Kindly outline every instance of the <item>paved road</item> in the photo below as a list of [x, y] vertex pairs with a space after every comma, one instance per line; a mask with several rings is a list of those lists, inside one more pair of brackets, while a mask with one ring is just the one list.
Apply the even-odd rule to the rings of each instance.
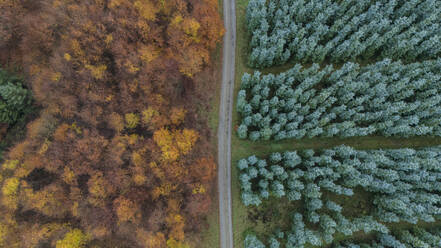
[[231, 180], [231, 140], [232, 122], [233, 94], [234, 89], [235, 49], [236, 24], [235, 7], [235, 0], [223, 0], [224, 25], [226, 30], [223, 40], [223, 65], [222, 78], [221, 97], [219, 117], [218, 136], [218, 180], [219, 202], [220, 234], [220, 240], [221, 248], [233, 248], [232, 213]]

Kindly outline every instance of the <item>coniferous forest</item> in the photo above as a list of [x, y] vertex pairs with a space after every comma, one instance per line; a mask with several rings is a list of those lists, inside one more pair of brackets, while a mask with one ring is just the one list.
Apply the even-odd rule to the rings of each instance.
[[214, 60], [215, 49], [224, 32], [216, 1], [173, 0], [169, 1], [142, 0], [1, 0], [0, 5], [0, 148], [2, 152], [0, 174], [0, 247], [16, 248], [45, 247], [68, 248], [99, 247], [125, 247], [174, 248], [197, 247], [201, 242], [200, 232], [207, 227], [206, 215], [211, 209], [216, 167], [207, 120], [200, 112], [209, 111], [209, 105], [218, 75]]
[[[435, 147], [418, 150], [409, 149], [375, 150], [359, 151], [347, 146], [341, 146], [321, 151], [305, 150], [299, 152], [293, 151], [287, 151], [283, 153], [272, 153], [268, 159], [260, 159], [254, 156], [239, 160], [237, 165], [242, 172], [239, 179], [242, 191], [242, 200], [245, 205], [260, 205], [262, 201], [271, 197], [282, 198], [286, 197], [290, 202], [301, 201], [304, 207], [303, 216], [300, 212], [293, 213], [293, 222], [291, 230], [284, 235], [278, 234], [270, 239], [271, 246], [275, 243], [279, 243], [278, 239], [286, 239], [286, 247], [297, 247], [307, 244], [318, 246], [332, 243], [334, 235], [338, 233], [348, 236], [360, 231], [367, 233], [375, 231], [381, 234], [389, 234], [389, 229], [381, 223], [390, 223], [407, 222], [416, 225], [419, 221], [426, 222], [434, 222], [440, 215], [441, 155], [441, 147]], [[332, 200], [338, 196], [342, 196], [350, 198], [360, 196], [354, 193], [355, 189], [369, 192], [372, 206], [370, 212], [361, 217], [349, 219], [345, 217], [345, 207]], [[441, 234], [437, 232], [435, 241], [431, 237], [428, 241], [440, 243]], [[319, 226], [316, 230], [309, 229], [304, 222]]]
[[377, 60], [387, 58], [399, 59], [410, 62], [421, 59], [435, 59], [441, 55], [441, 44], [439, 31], [441, 23], [441, 2], [436, 0], [382, 0], [370, 1], [344, 0], [340, 1], [326, 0], [276, 0], [272, 1], [256, 0], [250, 0], [247, 9], [246, 16], [248, 30], [251, 34], [249, 64], [256, 68], [260, 68], [285, 63], [291, 58], [303, 63], [329, 61], [333, 63], [361, 60]]
[[[441, 130], [441, 2], [434, 0], [338, 0], [248, 0], [244, 6], [244, 28], [247, 32], [243, 64], [247, 66], [239, 76], [235, 108], [237, 112], [236, 133], [242, 156], [235, 161], [240, 200], [245, 208], [242, 219], [250, 222], [240, 237], [244, 248], [294, 248], [313, 247], [352, 248], [392, 248], [441, 247], [441, 145], [439, 137]], [[388, 138], [403, 141], [394, 148], [384, 147], [380, 142], [368, 149], [352, 147], [344, 143], [349, 141], [361, 148], [367, 140], [384, 140]], [[436, 146], [413, 142], [422, 137], [439, 141]], [[291, 150], [288, 145], [299, 147], [315, 147], [310, 149]]]
[[277, 75], [270, 74], [262, 76], [258, 70], [253, 75], [247, 74], [243, 75], [237, 102], [237, 110], [241, 115], [243, 119], [238, 131], [239, 137], [253, 140], [273, 138], [277, 140], [288, 138], [300, 139], [304, 137], [312, 138], [318, 136], [331, 137], [336, 136], [340, 137], [363, 136], [374, 134], [388, 136], [400, 136], [404, 137], [426, 135], [441, 136], [441, 59], [407, 64], [400, 62], [393, 62], [387, 59], [368, 66], [363, 66], [349, 62], [343, 65], [340, 69], [334, 70], [332, 64], [320, 70], [318, 63], [306, 68], [297, 63], [292, 69]]

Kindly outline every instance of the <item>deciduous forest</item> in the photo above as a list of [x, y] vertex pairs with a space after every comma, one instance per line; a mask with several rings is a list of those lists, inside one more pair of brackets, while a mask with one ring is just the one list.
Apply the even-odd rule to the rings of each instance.
[[[212, 55], [223, 34], [223, 29], [217, 0], [1, 0], [0, 5], [0, 66], [11, 75], [21, 75], [20, 84], [2, 75], [0, 86], [20, 93], [24, 97], [9, 102], [2, 92], [0, 106], [0, 120], [4, 131], [0, 133], [2, 139], [18, 123], [31, 119], [26, 125], [25, 136], [4, 151], [0, 177], [1, 186], [0, 211], [0, 247], [122, 247], [175, 248], [196, 247], [200, 239], [199, 233], [207, 225], [205, 217], [210, 208], [216, 169], [206, 117], [199, 113], [207, 110], [215, 84], [217, 75], [213, 66]], [[11, 108], [23, 109], [23, 104], [33, 105], [33, 118], [22, 118], [26, 114]], [[9, 110], [21, 116], [7, 115]]]

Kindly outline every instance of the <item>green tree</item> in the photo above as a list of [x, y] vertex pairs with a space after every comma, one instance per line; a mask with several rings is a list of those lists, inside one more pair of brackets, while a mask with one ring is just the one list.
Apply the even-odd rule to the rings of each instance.
[[30, 111], [31, 97], [30, 91], [24, 88], [20, 79], [16, 77], [11, 75], [4, 70], [0, 69], [0, 123], [12, 124], [16, 122], [23, 116]]

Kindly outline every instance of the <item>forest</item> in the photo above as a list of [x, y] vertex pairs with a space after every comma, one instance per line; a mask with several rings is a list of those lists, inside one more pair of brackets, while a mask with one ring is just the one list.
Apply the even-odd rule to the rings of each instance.
[[210, 111], [209, 105], [218, 75], [213, 60], [216, 47], [224, 32], [218, 9], [218, 1], [212, 0], [65, 0], [1, 0], [0, 6], [0, 148], [2, 152], [0, 174], [0, 247], [54, 247], [58, 248], [113, 247], [181, 248], [198, 247], [201, 241], [200, 231], [207, 227], [206, 215], [210, 210], [213, 198], [216, 167], [207, 116], [201, 115], [200, 111]]
[[[241, 57], [236, 68], [240, 73], [236, 78], [236, 114], [233, 124], [237, 134], [233, 142], [233, 174], [237, 190], [233, 190], [237, 203], [236, 223], [238, 246], [246, 248], [424, 248], [441, 247], [441, 96], [441, 2], [434, 0], [371, 0], [367, 1], [345, 0], [239, 0], [239, 11], [243, 16], [237, 26], [242, 31], [238, 50]], [[392, 140], [387, 145], [380, 142], [387, 139]]]
[[249, 65], [255, 68], [259, 68], [286, 63], [291, 58], [303, 63], [313, 62], [320, 63], [326, 61], [334, 63], [340, 63], [350, 61], [369, 61], [387, 58], [401, 59], [410, 62], [421, 59], [435, 59], [441, 55], [441, 40], [439, 32], [441, 21], [441, 2], [436, 0], [380, 0], [370, 1], [344, 0], [340, 1], [326, 0], [274, 0], [270, 1], [260, 0], [250, 0], [247, 7], [246, 18], [248, 31], [251, 35], [250, 46]]
[[299, 63], [291, 69], [277, 75], [269, 74], [262, 76], [258, 70], [253, 75], [247, 74], [243, 75], [237, 102], [237, 110], [243, 118], [238, 130], [239, 137], [254, 140], [273, 138], [277, 140], [292, 138], [300, 139], [304, 137], [312, 138], [317, 136], [332, 137], [336, 136], [341, 137], [364, 136], [374, 134], [386, 136], [399, 136], [403, 137], [427, 135], [441, 136], [441, 90], [439, 86], [441, 79], [441, 59], [407, 64], [387, 59], [368, 66], [363, 66], [349, 62], [344, 64], [340, 69], [334, 70], [332, 64], [320, 69], [318, 63], [304, 69]]
[[[293, 151], [287, 151], [283, 153], [272, 153], [268, 159], [260, 159], [254, 156], [239, 160], [237, 165], [241, 172], [240, 181], [242, 192], [242, 200], [245, 205], [259, 205], [271, 196], [279, 198], [286, 197], [290, 202], [301, 201], [304, 208], [304, 218], [301, 213], [293, 213], [293, 225], [290, 233], [286, 234], [286, 247], [295, 247], [306, 244], [318, 246], [332, 243], [334, 236], [337, 232], [347, 236], [360, 231], [367, 233], [374, 231], [384, 234], [389, 232], [388, 228], [381, 223], [392, 223], [405, 222], [416, 224], [420, 221], [429, 222], [434, 222], [441, 212], [439, 205], [441, 198], [439, 190], [441, 183], [441, 147], [426, 148], [421, 150], [405, 149], [383, 150], [355, 150], [347, 146], [341, 146], [321, 151], [305, 150], [299, 152]], [[344, 206], [334, 201], [339, 196], [359, 198], [359, 189], [369, 193], [371, 203], [370, 212], [364, 213], [358, 217], [350, 219], [346, 217]], [[307, 220], [309, 226], [319, 225], [316, 230], [307, 227], [303, 219]], [[271, 243], [279, 243], [275, 237], [270, 240]], [[277, 233], [281, 240], [285, 236]], [[441, 237], [438, 232], [438, 244]]]

